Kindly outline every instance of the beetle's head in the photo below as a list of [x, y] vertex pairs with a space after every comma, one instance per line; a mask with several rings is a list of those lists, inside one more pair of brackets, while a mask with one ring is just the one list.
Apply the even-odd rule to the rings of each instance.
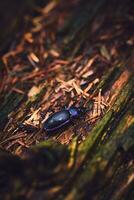
[[83, 114], [85, 113], [85, 108], [81, 107], [73, 107], [73, 106], [69, 108], [69, 112], [72, 118], [78, 118]]

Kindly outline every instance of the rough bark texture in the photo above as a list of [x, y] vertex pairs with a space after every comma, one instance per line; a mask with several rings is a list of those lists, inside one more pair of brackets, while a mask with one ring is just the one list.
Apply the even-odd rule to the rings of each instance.
[[[38, 3], [39, 6], [41, 3], [41, 1], [40, 0], [37, 2], [34, 0], [22, 0], [18, 1], [16, 0], [8, 1], [10, 0], [0, 1], [0, 25], [1, 29], [0, 38], [0, 53], [5, 52], [14, 37], [14, 35], [16, 35], [18, 30], [23, 30], [24, 26], [23, 22], [25, 13], [32, 13]], [[43, 1], [43, 5], [44, 4], [48, 1], [46, 0], [47, 1]]]

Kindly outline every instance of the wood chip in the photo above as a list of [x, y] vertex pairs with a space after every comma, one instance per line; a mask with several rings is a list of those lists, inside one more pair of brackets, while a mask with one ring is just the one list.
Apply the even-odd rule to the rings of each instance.
[[29, 55], [29, 56], [34, 62], [38, 63], [39, 62], [39, 58], [34, 54], [36, 53], [31, 52]]
[[58, 57], [60, 56], [59, 52], [53, 49], [52, 48], [49, 52], [52, 56], [57, 58]]
[[12, 91], [16, 91], [14, 92], [21, 94], [25, 94], [25, 92], [20, 89], [19, 89], [15, 87], [14, 88], [13, 86]]

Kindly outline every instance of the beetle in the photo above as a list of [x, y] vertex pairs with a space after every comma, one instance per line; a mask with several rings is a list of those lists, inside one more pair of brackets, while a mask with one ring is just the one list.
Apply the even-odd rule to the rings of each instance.
[[43, 127], [44, 130], [48, 133], [54, 133], [60, 131], [65, 128], [69, 125], [76, 119], [80, 118], [83, 112], [84, 112], [84, 108], [73, 107], [73, 106], [68, 109], [64, 109], [53, 114], [48, 117], [48, 119], [44, 122]]

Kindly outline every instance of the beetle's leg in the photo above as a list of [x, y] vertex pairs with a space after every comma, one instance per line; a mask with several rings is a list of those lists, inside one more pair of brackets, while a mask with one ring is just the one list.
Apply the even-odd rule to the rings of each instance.
[[38, 128], [29, 124], [18, 123], [18, 129], [23, 131], [30, 132], [30, 133], [35, 131], [39, 129]]
[[63, 107], [62, 105], [62, 109], [68, 110], [69, 109], [66, 103]]

